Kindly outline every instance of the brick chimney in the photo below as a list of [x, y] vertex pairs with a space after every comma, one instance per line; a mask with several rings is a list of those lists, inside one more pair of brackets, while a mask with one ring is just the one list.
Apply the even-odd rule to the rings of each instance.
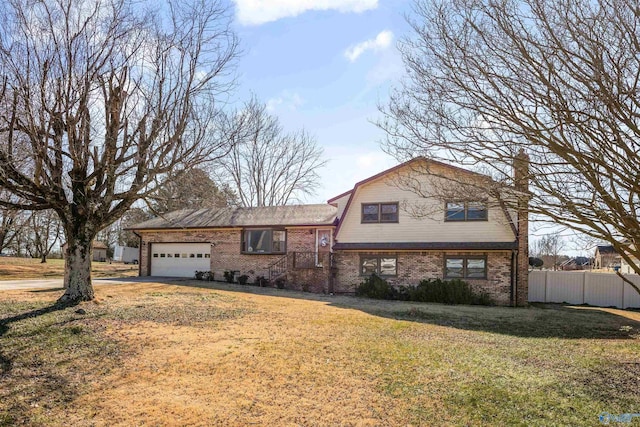
[[528, 295], [528, 272], [529, 266], [528, 261], [529, 257], [528, 248], [528, 208], [529, 198], [528, 194], [529, 190], [529, 157], [522, 148], [514, 158], [513, 168], [514, 172], [514, 186], [518, 190], [517, 211], [517, 251], [514, 301], [516, 306], [523, 306], [527, 305]]

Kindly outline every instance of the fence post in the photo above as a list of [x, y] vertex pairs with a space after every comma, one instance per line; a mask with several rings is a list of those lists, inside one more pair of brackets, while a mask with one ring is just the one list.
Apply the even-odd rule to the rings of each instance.
[[585, 271], [584, 273], [583, 271], [582, 289], [582, 303], [580, 304], [585, 304], [585, 292], [587, 276]]
[[625, 284], [624, 280], [620, 279], [622, 288], [622, 295], [621, 308], [623, 309], [627, 308], [625, 306]]

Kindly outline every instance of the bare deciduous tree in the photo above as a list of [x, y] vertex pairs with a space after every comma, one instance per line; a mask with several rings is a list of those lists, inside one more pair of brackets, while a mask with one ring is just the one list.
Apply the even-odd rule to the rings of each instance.
[[152, 218], [151, 214], [145, 210], [138, 207], [134, 207], [127, 211], [119, 221], [119, 232], [118, 244], [130, 247], [139, 247], [139, 237], [132, 231], [127, 229], [127, 227], [137, 224]]
[[37, 211], [32, 213], [29, 218], [28, 225], [28, 230], [27, 251], [32, 258], [37, 258], [41, 259], [41, 263], [46, 263], [48, 255], [56, 244], [60, 242], [61, 231], [61, 224], [55, 212], [51, 210]]
[[318, 147], [314, 138], [303, 130], [292, 133], [286, 133], [276, 117], [269, 113], [266, 106], [254, 98], [245, 104], [244, 108], [229, 115], [226, 121], [226, 134], [233, 136], [233, 147], [229, 155], [220, 159], [219, 165], [225, 172], [230, 186], [237, 194], [241, 205], [246, 207], [253, 206], [276, 206], [301, 201], [304, 196], [313, 194], [319, 183], [319, 176], [317, 170], [325, 165], [326, 161], [322, 159], [323, 151]]
[[94, 296], [90, 274], [91, 242], [99, 231], [122, 216], [136, 200], [154, 192], [169, 172], [190, 167], [217, 156], [229, 146], [212, 127], [217, 114], [215, 101], [221, 92], [228, 91], [231, 80], [228, 71], [235, 58], [237, 41], [229, 26], [229, 14], [221, 0], [197, 0], [181, 2], [138, 2], [131, 0], [45, 0], [34, 2], [7, 0], [0, 5], [0, 186], [20, 199], [19, 204], [5, 198], [0, 204], [20, 209], [39, 210], [53, 209], [60, 218], [67, 241], [63, 301], [92, 300]]
[[179, 209], [218, 208], [228, 206], [232, 206], [237, 204], [237, 196], [227, 183], [219, 186], [212, 180], [205, 170], [198, 168], [192, 168], [191, 170], [185, 171], [180, 171], [176, 178], [169, 181], [148, 198], [153, 212], [160, 214]]
[[4, 206], [0, 206], [0, 252], [1, 252], [8, 248], [12, 247], [15, 240], [20, 234], [23, 228], [27, 225], [29, 217], [26, 213], [15, 208]]
[[554, 270], [558, 270], [559, 261], [562, 251], [565, 247], [565, 242], [559, 234], [548, 234], [542, 236], [536, 241], [532, 243], [532, 250], [531, 252], [534, 256], [543, 260], [544, 265]]
[[384, 149], [402, 159], [420, 154], [430, 157], [484, 168], [500, 181], [510, 183], [511, 165], [518, 152], [523, 149], [530, 155], [530, 211], [536, 216], [610, 243], [640, 274], [640, 235], [638, 182], [640, 175], [640, 128], [637, 121], [640, 116], [640, 31], [640, 14], [637, 3], [623, 0], [499, 0], [462, 0], [454, 2], [437, 0], [416, 0], [413, 15], [409, 18], [414, 34], [399, 45], [409, 77], [395, 90], [388, 105], [381, 107], [383, 117], [378, 124], [388, 132]]
[[121, 219], [119, 219], [100, 230], [97, 234], [95, 240], [105, 244], [106, 248], [106, 256], [108, 260], [112, 259], [114, 254], [114, 248], [118, 241], [120, 233], [120, 225]]

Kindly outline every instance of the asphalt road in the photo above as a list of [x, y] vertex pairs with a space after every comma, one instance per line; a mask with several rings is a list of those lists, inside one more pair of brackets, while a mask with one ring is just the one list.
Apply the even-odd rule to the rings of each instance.
[[[33, 279], [11, 280], [4, 280], [0, 281], [0, 291], [7, 290], [38, 289], [48, 289], [63, 288], [63, 278], [58, 279]], [[96, 278], [92, 279], [92, 285], [115, 284], [122, 284], [148, 282], [159, 282], [176, 281], [185, 280], [181, 278], [141, 277], [133, 277], [129, 278]]]

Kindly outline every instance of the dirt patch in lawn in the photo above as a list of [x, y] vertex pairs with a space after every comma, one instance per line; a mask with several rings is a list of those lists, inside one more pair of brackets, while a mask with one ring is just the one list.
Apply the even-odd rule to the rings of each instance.
[[[525, 310], [369, 301], [355, 298], [322, 296], [278, 290], [214, 284], [210, 288], [142, 283], [138, 284], [96, 287], [98, 301], [60, 310], [48, 309], [59, 294], [18, 291], [0, 293], [0, 380], [9, 387], [0, 388], [0, 425], [93, 425], [500, 425], [597, 424], [599, 412], [630, 413], [639, 406], [637, 368], [630, 368], [640, 350], [637, 321], [610, 312], [603, 317], [584, 310], [534, 308]], [[594, 320], [601, 322], [593, 336], [587, 336], [583, 325], [572, 335], [571, 329]], [[555, 332], [548, 337], [524, 332], [545, 327], [545, 318]], [[625, 378], [613, 384], [606, 377]]]

